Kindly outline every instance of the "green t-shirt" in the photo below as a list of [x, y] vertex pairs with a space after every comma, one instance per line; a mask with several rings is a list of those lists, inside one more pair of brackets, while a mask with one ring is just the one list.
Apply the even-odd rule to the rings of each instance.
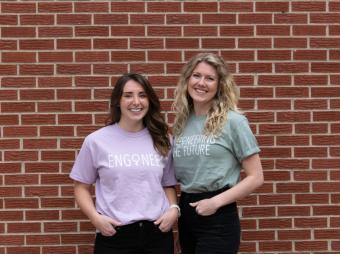
[[229, 111], [225, 125], [220, 136], [216, 137], [208, 136], [204, 135], [203, 132], [206, 116], [197, 116], [191, 114], [183, 131], [181, 136], [175, 139], [173, 153], [176, 176], [180, 184], [182, 191], [189, 193], [198, 193], [217, 190], [222, 188], [227, 185], [232, 186], [236, 184], [240, 179], [241, 161], [247, 157], [260, 151], [255, 138], [250, 128], [246, 117], [234, 111]]

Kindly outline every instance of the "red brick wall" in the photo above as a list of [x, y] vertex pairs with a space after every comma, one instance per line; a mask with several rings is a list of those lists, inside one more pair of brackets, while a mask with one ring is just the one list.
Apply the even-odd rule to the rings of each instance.
[[241, 253], [340, 253], [340, 50], [340, 2], [331, 0], [309, 1], [247, 1], [229, 2], [155, 2], [21, 1], [2, 1], [0, 8], [1, 39], [0, 90], [0, 254], [71, 253], [91, 253], [94, 229], [76, 207], [73, 197], [72, 182], [67, 178], [76, 153], [85, 135], [103, 125], [110, 92], [117, 76], [128, 71], [141, 72], [148, 76], [160, 96], [167, 119], [171, 123], [175, 112], [171, 112], [173, 93], [180, 68], [185, 61], [198, 51], [215, 51], [227, 60], [239, 86], [242, 99], [240, 105], [247, 114], [262, 149], [261, 155], [265, 172], [265, 184], [253, 195], [239, 203], [243, 229]]

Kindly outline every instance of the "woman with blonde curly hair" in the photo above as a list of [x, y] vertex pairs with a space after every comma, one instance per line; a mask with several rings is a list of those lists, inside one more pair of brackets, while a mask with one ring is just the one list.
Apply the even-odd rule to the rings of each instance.
[[[176, 91], [174, 106], [177, 113], [173, 128], [175, 139], [173, 153], [176, 176], [181, 186], [181, 195], [179, 204], [182, 212], [178, 223], [180, 244], [183, 254], [232, 254], [237, 253], [240, 243], [240, 225], [236, 201], [250, 194], [263, 183], [263, 174], [259, 154], [260, 150], [246, 118], [238, 109], [238, 91], [236, 86], [223, 58], [213, 53], [200, 53], [195, 56], [183, 67]], [[240, 181], [240, 173], [243, 169], [246, 176]]]

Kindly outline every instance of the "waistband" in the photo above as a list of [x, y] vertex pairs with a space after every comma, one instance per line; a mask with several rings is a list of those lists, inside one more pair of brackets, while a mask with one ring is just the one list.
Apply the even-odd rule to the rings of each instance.
[[229, 189], [230, 189], [229, 185], [226, 186], [220, 189], [213, 191], [198, 193], [193, 193], [181, 192], [181, 197], [185, 198], [202, 199], [209, 198], [219, 194]]
[[153, 221], [143, 220], [139, 221], [137, 221], [133, 223], [125, 225], [115, 227], [115, 230], [119, 231], [122, 230], [130, 230], [142, 228], [149, 227], [156, 227], [156, 226]]

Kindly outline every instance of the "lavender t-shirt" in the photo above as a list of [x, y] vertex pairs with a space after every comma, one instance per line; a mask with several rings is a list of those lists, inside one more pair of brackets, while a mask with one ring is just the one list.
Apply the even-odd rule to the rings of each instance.
[[177, 183], [174, 174], [173, 162], [171, 152], [168, 157], [163, 157], [155, 151], [152, 139], [147, 129], [137, 132], [128, 132], [120, 128], [118, 124], [108, 126], [104, 127], [92, 133], [86, 137], [69, 176], [73, 179], [86, 184], [96, 184], [96, 208], [99, 213], [110, 217], [119, 221], [124, 225], [128, 224], [141, 220], [156, 220], [168, 209], [169, 203], [163, 189], [166, 186], [173, 186]]

